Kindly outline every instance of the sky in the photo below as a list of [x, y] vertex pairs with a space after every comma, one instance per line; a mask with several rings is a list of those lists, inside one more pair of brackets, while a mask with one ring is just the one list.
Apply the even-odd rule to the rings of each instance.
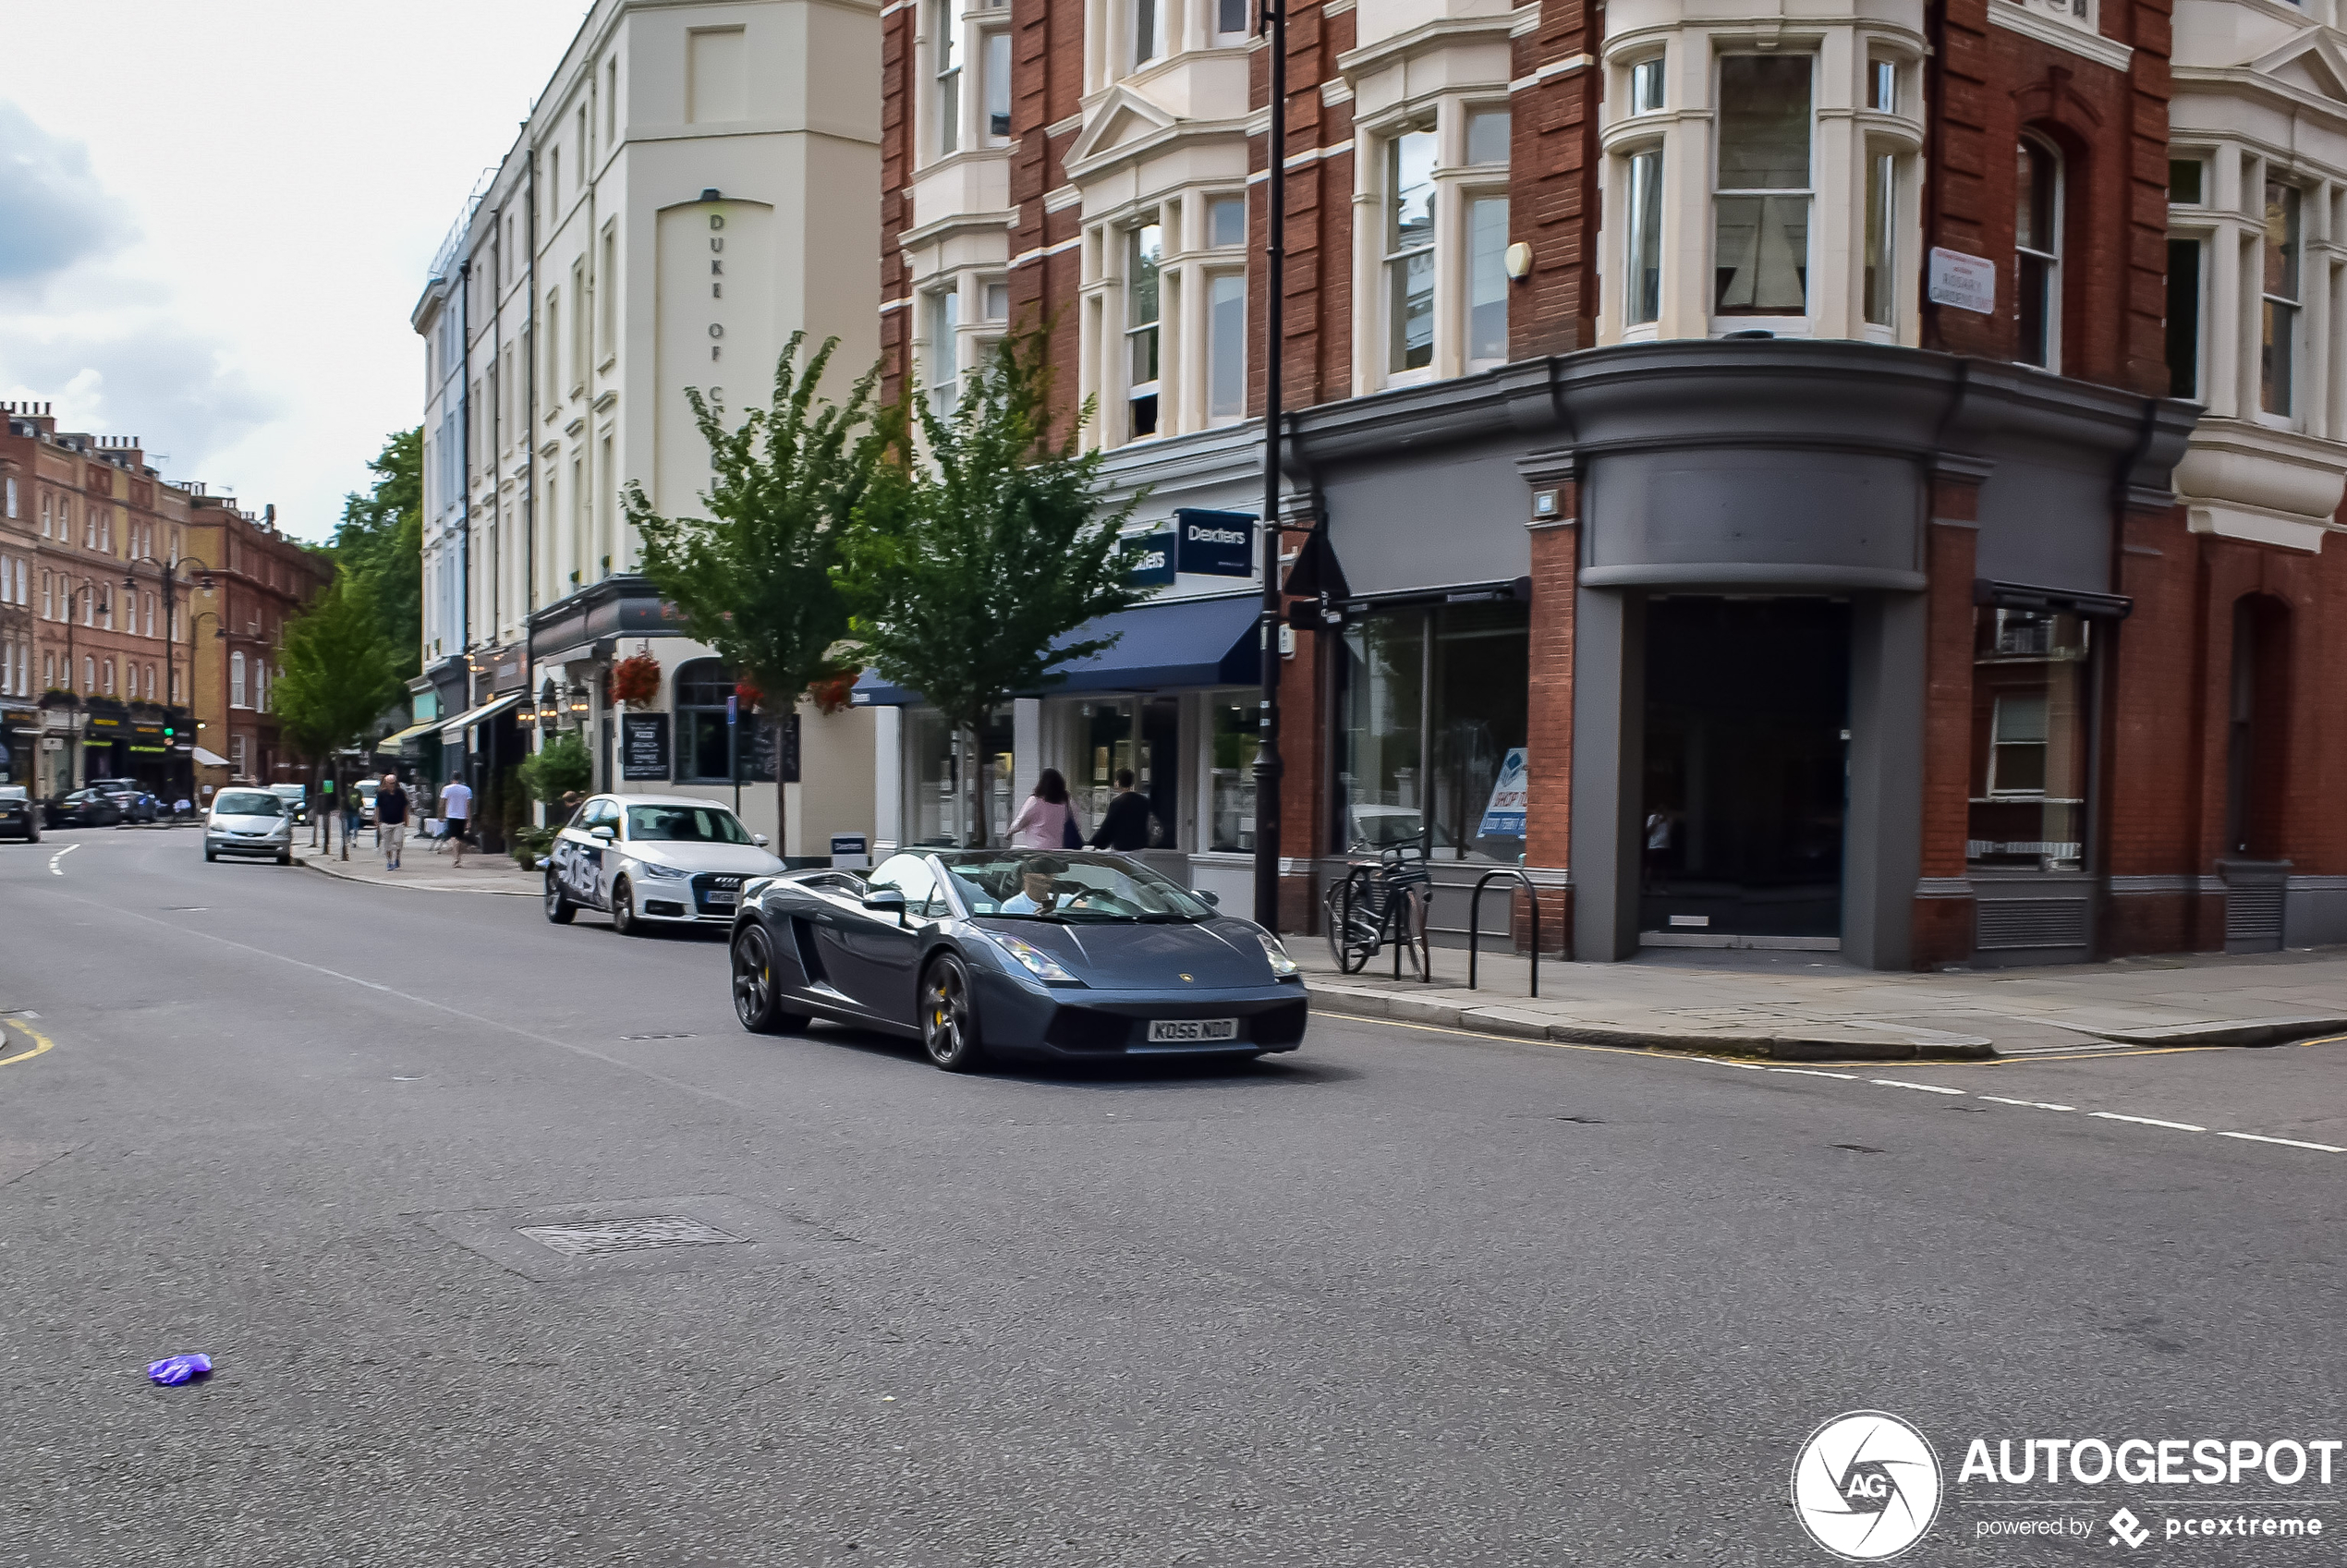
[[173, 481], [201, 480], [256, 514], [274, 502], [281, 528], [299, 538], [325, 540], [389, 433], [420, 422], [424, 397], [422, 345], [408, 324], [432, 261], [477, 181], [504, 156], [589, 7], [577, 0], [0, 0], [0, 399], [51, 401], [62, 430], [142, 437], [150, 464]]

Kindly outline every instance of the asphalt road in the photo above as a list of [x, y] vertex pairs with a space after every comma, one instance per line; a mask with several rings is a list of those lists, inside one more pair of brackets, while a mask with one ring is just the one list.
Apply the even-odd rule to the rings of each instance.
[[[1938, 1450], [1947, 1500], [1908, 1562], [2334, 1562], [2347, 1522], [2347, 1453], [2331, 1484], [2062, 1489], [1958, 1482], [1968, 1438], [2343, 1439], [2338, 1261], [2347, 1155], [2219, 1134], [2342, 1145], [2342, 1045], [1814, 1076], [1323, 1019], [1298, 1055], [1245, 1068], [946, 1076], [907, 1047], [823, 1027], [798, 1040], [748, 1037], [731, 1019], [719, 942], [549, 926], [529, 900], [379, 889], [261, 864], [207, 866], [188, 831], [69, 832], [1, 848], [0, 1232], [0, 1562], [51, 1564], [1237, 1564], [1824, 1563], [1787, 1497], [1795, 1450], [1828, 1416], [1874, 1408], [1914, 1421]], [[2108, 1542], [2101, 1520], [2123, 1501], [2151, 1526], [2200, 1508], [2326, 1518], [2333, 1539]], [[740, 1240], [574, 1258], [520, 1233], [614, 1218], [690, 1220]], [[2072, 1514], [2094, 1524], [2080, 1538], [1983, 1538], [1983, 1520]], [[208, 1384], [151, 1387], [148, 1361], [200, 1349], [219, 1365]]]

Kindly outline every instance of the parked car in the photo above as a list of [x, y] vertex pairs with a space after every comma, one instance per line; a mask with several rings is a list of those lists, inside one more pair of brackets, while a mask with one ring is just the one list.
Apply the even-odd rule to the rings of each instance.
[[298, 825], [306, 825], [310, 820], [309, 796], [307, 784], [280, 784], [268, 786], [270, 791], [287, 802], [292, 820]]
[[745, 883], [784, 870], [784, 863], [766, 850], [764, 835], [753, 835], [727, 808], [699, 798], [632, 795], [592, 796], [557, 834], [547, 856], [544, 897], [548, 919], [566, 925], [580, 907], [607, 910], [621, 934], [639, 934], [649, 924], [731, 924]]
[[123, 809], [117, 798], [100, 789], [85, 788], [50, 797], [43, 804], [45, 825], [52, 828], [112, 826], [125, 820]]
[[895, 854], [863, 880], [843, 870], [802, 870], [756, 883], [746, 893], [729, 958], [737, 1018], [751, 1032], [797, 1035], [818, 1017], [918, 1039], [935, 1065], [966, 1072], [994, 1053], [1013, 1051], [1076, 1061], [1158, 1055], [1254, 1055], [1298, 1048], [1309, 1008], [1299, 968], [1273, 935], [1253, 922], [1220, 914], [1208, 895], [1182, 888], [1134, 857], [1112, 853], [980, 850]]
[[380, 787], [380, 779], [367, 778], [357, 782], [353, 786], [360, 806], [360, 816], [362, 826], [372, 826], [375, 822], [375, 799]]
[[214, 862], [222, 856], [266, 856], [281, 865], [290, 864], [293, 820], [287, 802], [273, 790], [249, 787], [223, 789], [214, 798], [206, 822], [204, 858]]
[[38, 843], [41, 836], [43, 812], [24, 786], [0, 785], [0, 834], [23, 838], [29, 843]]
[[122, 811], [122, 820], [134, 823], [145, 823], [159, 820], [164, 813], [161, 802], [136, 783], [125, 781], [99, 781], [91, 785], [116, 802]]

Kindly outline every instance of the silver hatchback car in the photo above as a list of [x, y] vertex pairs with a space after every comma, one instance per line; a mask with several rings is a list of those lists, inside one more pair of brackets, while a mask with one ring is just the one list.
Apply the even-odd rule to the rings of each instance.
[[293, 818], [287, 801], [272, 791], [257, 788], [226, 788], [214, 797], [205, 825], [204, 854], [206, 861], [215, 861], [222, 856], [267, 857], [285, 866], [291, 863]]

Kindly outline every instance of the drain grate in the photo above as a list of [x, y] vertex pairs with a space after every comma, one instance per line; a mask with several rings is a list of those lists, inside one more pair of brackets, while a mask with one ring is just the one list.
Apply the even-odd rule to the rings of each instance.
[[566, 1257], [575, 1258], [675, 1247], [743, 1243], [748, 1240], [684, 1216], [650, 1216], [583, 1222], [575, 1224], [517, 1227], [518, 1233]]

